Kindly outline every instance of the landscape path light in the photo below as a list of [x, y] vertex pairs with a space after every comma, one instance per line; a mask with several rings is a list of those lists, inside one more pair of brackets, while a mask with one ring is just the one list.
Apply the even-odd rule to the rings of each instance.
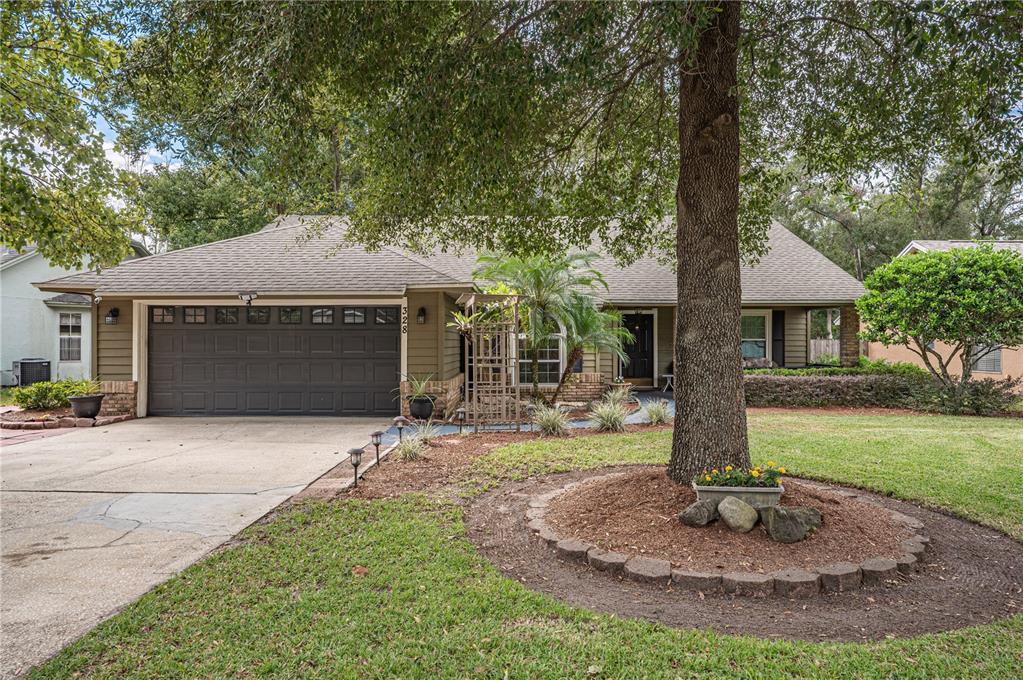
[[358, 470], [364, 452], [362, 448], [353, 448], [348, 451], [350, 457], [351, 463], [354, 469], [354, 480], [353, 487], [357, 489], [358, 483]]
[[376, 431], [371, 434], [371, 443], [375, 446], [376, 454], [376, 464], [379, 465], [380, 463], [380, 456], [379, 451], [383, 436], [384, 432], [380, 431]]
[[393, 423], [395, 427], [397, 427], [399, 435], [399, 443], [402, 439], [403, 428], [410, 422], [406, 417], [402, 416], [398, 416], [393, 419]]
[[463, 433], [463, 430], [466, 419], [466, 412], [465, 408], [458, 408], [456, 411], [456, 418], [458, 422], [460, 437]]

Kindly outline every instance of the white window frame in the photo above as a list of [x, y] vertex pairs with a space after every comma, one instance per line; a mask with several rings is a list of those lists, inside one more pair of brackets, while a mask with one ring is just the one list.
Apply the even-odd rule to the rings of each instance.
[[[773, 361], [772, 350], [772, 339], [773, 335], [772, 322], [772, 309], [747, 309], [743, 308], [740, 312], [740, 316], [762, 316], [765, 320], [765, 358], [769, 361]], [[761, 339], [757, 338], [745, 338], [741, 337], [741, 318], [740, 321], [740, 353], [743, 341], [757, 341]], [[742, 360], [754, 360], [743, 356]]]
[[[58, 353], [59, 361], [63, 363], [81, 363], [82, 357], [83, 315], [81, 312], [60, 312], [58, 316]], [[65, 358], [65, 339], [68, 339], [68, 347], [69, 355], [73, 344], [72, 340], [77, 340], [77, 358]], [[76, 325], [78, 329], [77, 335], [70, 329]], [[68, 326], [69, 329], [66, 335], [64, 331], [64, 326]], [[77, 317], [77, 322], [73, 321], [73, 317]], [[65, 317], [69, 318], [65, 324]]]
[[[523, 382], [521, 373], [523, 365], [531, 367], [532, 360], [530, 356], [522, 357], [523, 352], [528, 353], [524, 342], [526, 335], [520, 332], [516, 346], [515, 377], [520, 385], [532, 385], [531, 379], [527, 382]], [[564, 327], [559, 321], [559, 332], [551, 336], [557, 339], [558, 346], [557, 375], [559, 380], [564, 371], [566, 356], [566, 332]], [[558, 382], [539, 382], [540, 387], [548, 387], [557, 386]], [[555, 363], [551, 360], [545, 360], [541, 359], [539, 363]]]

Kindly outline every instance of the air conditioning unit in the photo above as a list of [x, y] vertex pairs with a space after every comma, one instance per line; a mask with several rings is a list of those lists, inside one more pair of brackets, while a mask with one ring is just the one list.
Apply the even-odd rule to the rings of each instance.
[[24, 358], [19, 361], [13, 361], [13, 371], [20, 386], [27, 386], [39, 382], [47, 382], [51, 380], [51, 361], [40, 358]]

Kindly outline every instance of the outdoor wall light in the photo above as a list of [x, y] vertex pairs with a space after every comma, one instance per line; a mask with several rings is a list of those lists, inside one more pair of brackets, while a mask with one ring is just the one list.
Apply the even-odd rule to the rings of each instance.
[[410, 421], [406, 417], [402, 416], [398, 416], [393, 419], [394, 426], [398, 429], [399, 437], [399, 443], [402, 439], [402, 435], [403, 429]]
[[354, 469], [354, 478], [353, 487], [357, 489], [358, 483], [358, 470], [364, 451], [360, 448], [353, 448], [348, 451], [352, 465]]
[[417, 312], [416, 319], [417, 324], [424, 324], [426, 321], [426, 315], [427, 315], [425, 307], [420, 307]]
[[466, 419], [466, 412], [465, 408], [458, 408], [456, 411], [456, 418], [458, 422], [459, 428], [459, 435], [463, 435], [463, 429]]
[[256, 291], [241, 291], [238, 295], [239, 299], [245, 302], [246, 306], [251, 306], [253, 300], [257, 299], [258, 295]]
[[104, 323], [107, 325], [116, 325], [118, 322], [119, 312], [119, 308], [114, 307], [110, 309], [104, 318]]
[[384, 432], [380, 431], [376, 431], [371, 434], [371, 443], [375, 446], [376, 452], [376, 464], [379, 465], [380, 463], [380, 458], [379, 451], [383, 436]]

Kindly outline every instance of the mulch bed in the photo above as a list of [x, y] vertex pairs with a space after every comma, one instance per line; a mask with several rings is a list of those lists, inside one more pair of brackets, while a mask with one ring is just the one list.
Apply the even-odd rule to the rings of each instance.
[[559, 559], [527, 529], [524, 518], [529, 498], [611, 470], [597, 471], [581, 471], [504, 484], [478, 498], [466, 512], [467, 534], [483, 555], [507, 577], [573, 605], [628, 618], [641, 618], [688, 630], [710, 628], [724, 633], [817, 641], [862, 641], [911, 636], [983, 624], [1023, 612], [1023, 545], [994, 530], [907, 503], [864, 492], [857, 493], [888, 508], [922, 520], [932, 545], [924, 555], [922, 572], [897, 587], [863, 589], [802, 600], [739, 598], [723, 594], [701, 594], [620, 580], [576, 562]]
[[36, 410], [26, 410], [12, 411], [0, 415], [0, 420], [10, 422], [28, 422], [37, 421], [54, 420], [64, 417], [74, 417], [70, 407], [63, 408]]
[[761, 525], [745, 535], [732, 531], [721, 521], [699, 528], [685, 526], [678, 519], [678, 513], [697, 499], [692, 488], [677, 485], [668, 478], [663, 467], [632, 469], [625, 477], [595, 480], [563, 494], [552, 502], [545, 519], [559, 535], [578, 538], [608, 550], [629, 554], [639, 554], [669, 560], [677, 567], [692, 571], [720, 572], [751, 571], [766, 573], [789, 567], [809, 569], [843, 561], [857, 563], [871, 557], [899, 557], [899, 541], [911, 536], [911, 532], [895, 524], [885, 509], [833, 493], [823, 492], [787, 478], [781, 506], [813, 506], [823, 514], [823, 526], [809, 538], [796, 544], [782, 544], [772, 540]]

